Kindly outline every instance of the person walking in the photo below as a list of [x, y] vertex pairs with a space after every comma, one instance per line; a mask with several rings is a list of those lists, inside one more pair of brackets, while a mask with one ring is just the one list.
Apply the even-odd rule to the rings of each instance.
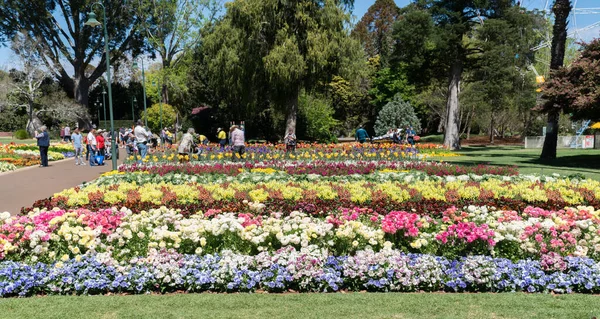
[[356, 130], [355, 140], [361, 143], [361, 144], [366, 142], [366, 141], [369, 137], [368, 133], [367, 132], [362, 125], [361, 125], [357, 131]]
[[60, 133], [60, 141], [63, 142], [64, 142], [65, 138], [65, 127], [63, 126], [61, 126]]
[[[238, 126], [234, 125], [230, 128], [231, 143], [233, 146], [234, 156], [236, 156], [241, 159], [245, 152], [245, 140], [244, 131], [240, 130]], [[235, 160], [235, 157], [232, 158]]]
[[48, 167], [48, 151], [50, 144], [50, 138], [46, 126], [43, 126], [40, 128], [41, 132], [35, 131], [35, 136], [37, 140], [37, 144], [39, 148], [40, 152], [40, 155], [41, 163], [40, 167]]
[[227, 143], [227, 135], [225, 131], [221, 128], [218, 128], [218, 133], [217, 138], [218, 138], [221, 151], [224, 151], [225, 147], [225, 146]]
[[96, 133], [96, 129], [91, 129], [87, 136], [87, 143], [89, 151], [89, 162], [90, 166], [97, 166], [96, 157], [98, 149], [97, 146]]
[[83, 144], [83, 138], [81, 134], [80, 133], [79, 128], [76, 128], [71, 136], [72, 143], [75, 150], [75, 155], [76, 165], [85, 165], [85, 163], [82, 158]]
[[136, 145], [138, 149], [140, 155], [140, 159], [138, 160], [138, 164], [141, 164], [143, 160], [144, 160], [146, 156], [148, 151], [147, 146], [149, 135], [145, 128], [143, 127], [143, 123], [140, 119], [134, 129], [134, 134], [136, 141]]
[[297, 141], [296, 135], [294, 134], [293, 130], [289, 130], [285, 137], [284, 136], [284, 141], [286, 145], [286, 153], [295, 153]]
[[65, 142], [70, 143], [71, 141], [71, 136], [72, 136], [70, 127], [67, 124], [64, 129], [64, 140]]

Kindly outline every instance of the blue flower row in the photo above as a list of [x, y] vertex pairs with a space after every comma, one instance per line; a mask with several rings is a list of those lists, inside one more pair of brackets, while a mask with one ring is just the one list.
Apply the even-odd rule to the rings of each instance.
[[286, 248], [275, 253], [264, 253], [254, 256], [248, 256], [227, 252], [217, 255], [182, 255], [170, 252], [157, 252], [144, 258], [134, 259], [124, 264], [98, 256], [85, 256], [51, 264], [38, 263], [33, 265], [10, 261], [0, 262], [0, 296], [4, 297], [46, 294], [71, 294], [138, 293], [179, 291], [198, 292], [208, 291], [221, 292], [250, 292], [261, 290], [272, 292], [293, 291], [329, 292], [342, 290], [359, 291], [386, 291], [513, 292], [600, 293], [600, 264], [588, 258], [567, 257], [562, 262], [565, 266], [558, 270], [534, 260], [513, 261], [483, 256], [472, 256], [454, 260], [428, 255], [406, 254], [396, 251], [386, 251], [380, 252], [362, 251], [353, 256], [329, 256], [321, 252], [296, 251], [292, 248]]

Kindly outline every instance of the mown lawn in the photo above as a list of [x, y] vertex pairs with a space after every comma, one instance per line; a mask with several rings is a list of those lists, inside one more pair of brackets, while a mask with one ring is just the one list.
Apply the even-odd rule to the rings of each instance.
[[520, 318], [583, 318], [590, 319], [600, 315], [600, 296], [578, 295], [508, 294], [454, 294], [432, 293], [411, 294], [389, 293], [336, 293], [332, 294], [203, 294], [73, 297], [69, 296], [2, 299], [0, 303], [0, 318], [181, 318], [297, 318], [301, 319], [310, 318], [418, 318], [422, 319], [433, 318]]
[[25, 140], [14, 139], [10, 137], [0, 137], [0, 144], [8, 144], [12, 142], [13, 142], [16, 144], [36, 144], [38, 140], [34, 139], [23, 139]]
[[540, 149], [527, 149], [517, 146], [483, 146], [477, 147], [473, 146], [471, 147], [465, 147], [456, 153], [462, 154], [458, 157], [434, 158], [433, 159], [465, 165], [489, 164], [493, 165], [510, 166], [517, 166], [520, 172], [526, 174], [548, 174], [557, 173], [563, 175], [581, 174], [589, 178], [600, 180], [600, 150], [592, 149], [558, 149], [558, 158], [554, 160], [540, 160], [538, 156], [542, 153]]

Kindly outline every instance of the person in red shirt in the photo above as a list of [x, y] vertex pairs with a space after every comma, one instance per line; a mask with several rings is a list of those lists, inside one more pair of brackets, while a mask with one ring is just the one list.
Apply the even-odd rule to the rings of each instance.
[[98, 155], [103, 156], [105, 156], [105, 140], [103, 135], [104, 131], [105, 130], [99, 129], [101, 130], [98, 130], [96, 138], [98, 150]]

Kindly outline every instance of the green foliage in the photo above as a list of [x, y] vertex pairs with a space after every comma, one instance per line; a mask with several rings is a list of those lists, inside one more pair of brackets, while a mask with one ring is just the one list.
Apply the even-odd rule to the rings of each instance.
[[221, 21], [206, 36], [203, 42], [204, 59], [207, 63], [208, 81], [219, 97], [219, 104], [235, 119], [241, 119], [266, 112], [279, 113], [272, 114], [271, 118], [286, 118], [286, 124], [290, 129], [294, 126], [299, 93], [303, 87], [310, 91], [324, 89], [324, 84], [330, 83], [334, 75], [339, 75], [349, 80], [357, 78], [364, 54], [358, 42], [350, 37], [344, 27], [350, 22], [350, 16], [344, 9], [353, 1], [321, 0], [280, 1], [276, 0], [237, 0], [226, 3], [227, 12]]
[[410, 101], [415, 96], [415, 87], [409, 83], [408, 77], [405, 71], [400, 68], [383, 68], [377, 72], [374, 78], [369, 92], [372, 97], [371, 103], [379, 108], [391, 101], [398, 95], [404, 100]]
[[[41, 1], [27, 0], [25, 1], [2, 1], [0, 13], [0, 41], [12, 39], [19, 33], [25, 34], [30, 38], [40, 42], [34, 54], [39, 56], [47, 65], [47, 69], [60, 81], [67, 94], [74, 97], [78, 102], [87, 105], [89, 86], [100, 78], [106, 70], [106, 65], [103, 53], [104, 37], [103, 28], [95, 28], [84, 26], [89, 12], [95, 0], [55, 0]], [[137, 26], [140, 20], [135, 17], [135, 12], [131, 8], [131, 2], [111, 0], [103, 1], [106, 8], [106, 22], [102, 18], [102, 14], [98, 7], [93, 8], [100, 22], [107, 24], [108, 37], [110, 41], [109, 46], [111, 50], [111, 64], [116, 70], [129, 54], [137, 55], [143, 45]]]
[[334, 142], [336, 139], [334, 131], [339, 124], [339, 122], [333, 118], [334, 111], [329, 102], [325, 98], [318, 97], [302, 92], [299, 99], [299, 109], [301, 117], [306, 121], [306, 130], [305, 134], [307, 138], [320, 142]]
[[29, 133], [24, 129], [20, 129], [14, 132], [14, 134], [15, 138], [21, 140], [30, 138]]
[[418, 133], [421, 129], [420, 121], [416, 115], [413, 108], [409, 102], [403, 100], [401, 96], [396, 96], [393, 100], [386, 104], [379, 113], [374, 129], [377, 135], [385, 135], [389, 129], [403, 128], [409, 125]]
[[[162, 128], [167, 127], [171, 127], [175, 125], [177, 115], [176, 111], [174, 107], [168, 104], [161, 103], [157, 103], [148, 108], [147, 111], [148, 115], [147, 119], [148, 125], [152, 132], [157, 134]], [[146, 114], [142, 113], [142, 120], [146, 120]], [[162, 110], [162, 127], [160, 126], [161, 122], [161, 108]]]
[[0, 112], [1, 116], [0, 117], [0, 132], [10, 132], [18, 130], [22, 128], [26, 127], [27, 121], [27, 115], [22, 112], [19, 112], [8, 107]]

